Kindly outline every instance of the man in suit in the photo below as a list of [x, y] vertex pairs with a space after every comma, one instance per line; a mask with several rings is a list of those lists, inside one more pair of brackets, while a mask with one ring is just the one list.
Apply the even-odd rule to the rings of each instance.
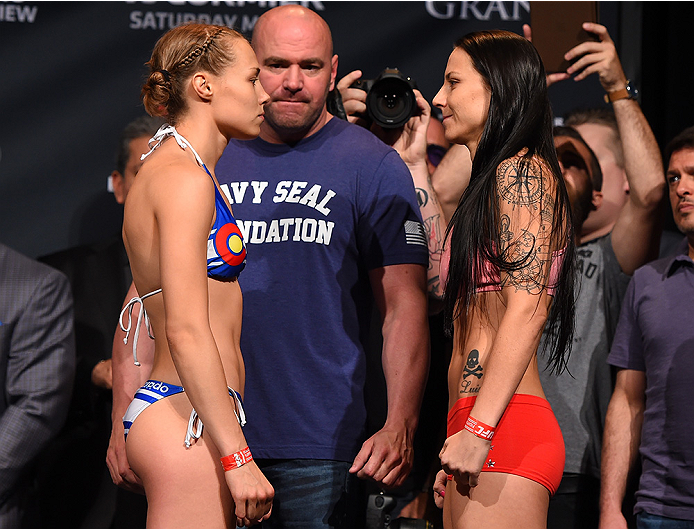
[[62, 426], [67, 414], [73, 383], [75, 368], [75, 354], [72, 298], [67, 278], [60, 272], [30, 259], [0, 244], [0, 527], [11, 529], [38, 527], [32, 517], [37, 511], [31, 504], [32, 480], [35, 461]]

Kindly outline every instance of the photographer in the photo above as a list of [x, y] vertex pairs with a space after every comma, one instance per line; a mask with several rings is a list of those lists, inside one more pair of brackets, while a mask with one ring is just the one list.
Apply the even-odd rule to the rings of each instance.
[[[386, 70], [373, 81], [358, 82], [363, 73], [358, 70], [348, 74], [337, 83], [337, 88], [344, 118], [368, 129], [383, 141], [396, 149], [410, 171], [416, 189], [429, 247], [428, 287], [430, 314], [434, 314], [442, 294], [439, 284], [439, 265], [446, 225], [439, 203], [431, 185], [431, 177], [451, 145], [444, 137], [442, 123], [432, 115], [429, 104], [408, 79], [401, 75], [400, 87], [371, 94], [370, 102], [387, 100], [396, 94], [405, 98], [407, 90], [411, 91], [416, 106], [406, 116], [407, 104], [396, 101], [368, 112], [367, 99], [372, 91], [379, 91], [378, 80], [394, 70]], [[420, 427], [414, 440], [415, 458], [413, 470], [404, 487], [381, 495], [370, 495], [367, 509], [367, 529], [383, 527], [391, 520], [389, 527], [428, 527], [424, 519], [440, 521], [440, 512], [433, 504], [430, 490], [436, 472], [440, 467], [437, 454], [444, 438], [445, 413], [447, 398], [446, 388], [439, 384], [428, 382], [422, 406], [426, 413], [420, 414]], [[431, 362], [428, 381], [445, 379], [450, 352], [450, 343], [442, 333], [442, 323], [437, 316], [430, 316]], [[396, 123], [405, 121], [403, 125], [394, 128], [386, 121], [393, 117]], [[369, 402], [372, 413], [379, 403]], [[358, 87], [366, 85], [370, 92]], [[387, 129], [373, 121], [388, 125]]]
[[[367, 100], [369, 92], [356, 86], [363, 75], [360, 70], [355, 70], [344, 76], [336, 85], [348, 121], [367, 128], [388, 145], [392, 146], [400, 155], [410, 171], [417, 194], [429, 250], [429, 263], [427, 277], [430, 302], [440, 300], [442, 296], [439, 280], [439, 265], [446, 225], [439, 202], [431, 184], [431, 175], [435, 166], [428, 155], [430, 144], [446, 150], [449, 145], [443, 136], [441, 123], [431, 117], [431, 107], [418, 89], [414, 88], [408, 78], [402, 77], [404, 87], [409, 83], [416, 105], [412, 109], [412, 115], [400, 126], [389, 128], [383, 128], [383, 120], [368, 119], [372, 114], [367, 110]], [[402, 111], [395, 124], [403, 123]], [[435, 136], [438, 143], [429, 142], [427, 138]], [[372, 81], [362, 81], [367, 87], [371, 87]], [[408, 97], [403, 89], [402, 98]], [[383, 78], [382, 73], [376, 81]], [[384, 73], [393, 72], [385, 69]]]

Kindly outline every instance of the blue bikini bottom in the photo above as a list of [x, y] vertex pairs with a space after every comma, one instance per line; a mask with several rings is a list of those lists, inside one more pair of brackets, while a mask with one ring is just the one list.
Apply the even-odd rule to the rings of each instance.
[[[136, 418], [148, 407], [154, 403], [167, 397], [184, 392], [184, 387], [155, 380], [148, 380], [136, 393], [123, 418], [124, 431], [126, 439], [129, 431]], [[194, 408], [190, 416], [185, 441], [186, 447], [190, 447], [192, 439], [197, 439], [201, 436], [203, 428], [202, 422], [199, 418]], [[229, 395], [235, 398], [236, 404], [235, 414], [239, 423], [242, 427], [246, 424], [246, 419], [240, 394], [231, 388], [228, 388]]]

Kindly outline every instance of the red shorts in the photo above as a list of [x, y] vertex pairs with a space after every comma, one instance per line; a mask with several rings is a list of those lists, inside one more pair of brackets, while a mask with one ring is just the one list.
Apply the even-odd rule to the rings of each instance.
[[[548, 402], [540, 397], [524, 394], [514, 394], [497, 426], [487, 460], [481, 472], [497, 472], [518, 475], [532, 480], [543, 485], [554, 495], [562, 478], [565, 459], [565, 451], [563, 437], [557, 421]], [[468, 416], [475, 402], [476, 396], [459, 399], [449, 411], [447, 425], [447, 438], [463, 429]]]

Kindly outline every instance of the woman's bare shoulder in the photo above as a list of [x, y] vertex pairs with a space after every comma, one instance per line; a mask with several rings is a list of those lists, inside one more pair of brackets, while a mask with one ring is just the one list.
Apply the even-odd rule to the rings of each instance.
[[179, 149], [167, 153], [162, 147], [161, 152], [155, 152], [151, 155], [151, 159], [145, 160], [135, 179], [136, 183], [141, 184], [144, 192], [156, 203], [161, 202], [161, 205], [174, 204], [180, 201], [189, 202], [199, 200], [210, 202], [214, 192], [214, 183], [206, 171]]
[[529, 159], [524, 156], [525, 152], [521, 151], [518, 155], [508, 158], [501, 162], [497, 168], [497, 189], [502, 203], [515, 206], [529, 206], [539, 204], [544, 194], [551, 190], [554, 179], [550, 168], [546, 161], [536, 155]]
[[546, 160], [538, 155], [535, 155], [530, 158], [526, 157], [527, 149], [523, 149], [517, 154], [502, 161], [497, 168], [497, 175], [504, 169], [511, 169], [515, 171], [522, 169], [529, 174], [536, 177], [543, 176], [549, 176], [552, 172], [550, 165]]

